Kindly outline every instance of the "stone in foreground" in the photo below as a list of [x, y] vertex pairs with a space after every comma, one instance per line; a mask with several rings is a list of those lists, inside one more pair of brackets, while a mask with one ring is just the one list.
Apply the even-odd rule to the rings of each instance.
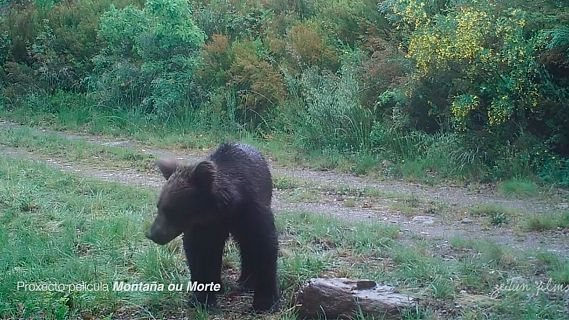
[[303, 287], [297, 296], [298, 310], [301, 318], [313, 318], [324, 317], [328, 319], [343, 317], [350, 317], [361, 310], [362, 314], [382, 316], [385, 319], [401, 319], [404, 310], [415, 305], [416, 300], [409, 296], [402, 294], [396, 292], [395, 288], [389, 286], [379, 285], [375, 282], [370, 280], [356, 280], [344, 278], [313, 278]]

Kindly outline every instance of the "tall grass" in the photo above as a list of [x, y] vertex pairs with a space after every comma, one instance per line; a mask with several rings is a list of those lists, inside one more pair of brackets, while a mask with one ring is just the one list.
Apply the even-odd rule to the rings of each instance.
[[339, 76], [319, 72], [316, 68], [305, 71], [300, 80], [302, 88], [302, 97], [305, 104], [304, 112], [300, 113], [300, 117], [297, 121], [297, 131], [293, 134], [298, 137], [298, 142], [309, 149], [330, 148], [347, 151], [355, 151], [367, 148], [369, 144], [369, 135], [372, 119], [372, 111], [359, 104], [358, 90], [359, 86], [354, 74], [349, 68], [345, 68]]
[[228, 118], [221, 114], [211, 112], [203, 108], [187, 108], [180, 110], [175, 117], [162, 118], [155, 114], [149, 114], [138, 108], [99, 108], [96, 101], [89, 95], [58, 92], [54, 95], [49, 95], [34, 93], [27, 96], [17, 108], [0, 109], [3, 116], [24, 124], [31, 125], [48, 126], [58, 130], [78, 131], [103, 135], [132, 137], [148, 144], [167, 147], [178, 146], [188, 148], [208, 148], [220, 142], [227, 140], [238, 139], [247, 133], [242, 130], [235, 130], [235, 125], [228, 121]]
[[[173, 281], [179, 280], [185, 268], [179, 254], [150, 245], [144, 239], [143, 220], [151, 218], [154, 193], [148, 190], [127, 188], [119, 185], [89, 181], [53, 170], [47, 167], [18, 159], [0, 157], [0, 203], [3, 213], [0, 217], [0, 249], [2, 273], [0, 284], [0, 316], [10, 318], [44, 317], [53, 319], [80, 318], [82, 309], [90, 314], [110, 315], [120, 308], [125, 300], [129, 300], [134, 304], [147, 304], [149, 299], [159, 298], [183, 306], [181, 298], [162, 293], [152, 293], [148, 295], [103, 290], [58, 292], [54, 291], [29, 291], [17, 288], [18, 282], [39, 284], [43, 282], [63, 284], [90, 283], [111, 285], [113, 281], [127, 279], [132, 282], [157, 280], [152, 274]], [[161, 309], [151, 309], [150, 313], [159, 314]], [[160, 260], [164, 263], [159, 265], [148, 262]]]
[[404, 177], [420, 179], [427, 179], [429, 175], [445, 178], [468, 178], [478, 176], [482, 173], [483, 154], [476, 148], [470, 147], [466, 139], [459, 134], [448, 133], [430, 134], [414, 131], [405, 133], [390, 128], [385, 124], [375, 123], [371, 134], [371, 142], [374, 150], [383, 157], [398, 164], [398, 169]]
[[498, 190], [503, 194], [507, 196], [530, 197], [535, 197], [539, 191], [537, 185], [533, 181], [525, 179], [514, 178], [509, 180], [503, 181], [498, 184]]

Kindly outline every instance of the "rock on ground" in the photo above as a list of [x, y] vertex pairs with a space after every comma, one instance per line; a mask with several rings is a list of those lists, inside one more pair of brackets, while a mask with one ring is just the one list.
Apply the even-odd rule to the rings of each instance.
[[396, 292], [395, 288], [384, 285], [379, 285], [375, 282], [370, 280], [357, 280], [342, 278], [313, 278], [302, 288], [297, 297], [299, 315], [303, 318], [313, 318], [324, 317], [328, 319], [343, 317], [350, 317], [359, 312], [365, 314], [382, 316], [385, 319], [401, 319], [403, 310], [415, 305], [416, 300], [409, 296], [402, 294]]

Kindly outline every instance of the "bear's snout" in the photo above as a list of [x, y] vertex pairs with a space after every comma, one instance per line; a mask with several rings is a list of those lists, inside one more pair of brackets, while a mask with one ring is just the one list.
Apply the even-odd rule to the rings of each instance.
[[156, 243], [160, 245], [164, 245], [171, 241], [183, 232], [174, 226], [165, 218], [163, 214], [158, 214], [155, 219], [149, 231], [146, 232], [146, 237]]
[[155, 243], [159, 245], [164, 245], [174, 239], [177, 235], [172, 235], [160, 234], [152, 233], [152, 231], [148, 231], [145, 235], [146, 237]]

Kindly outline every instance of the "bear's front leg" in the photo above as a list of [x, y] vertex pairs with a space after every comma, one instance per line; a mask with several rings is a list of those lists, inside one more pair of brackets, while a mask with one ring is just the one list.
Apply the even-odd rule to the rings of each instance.
[[184, 248], [190, 270], [192, 283], [190, 287], [198, 289], [192, 293], [191, 303], [201, 305], [207, 307], [216, 307], [216, 291], [212, 290], [212, 284], [218, 284], [221, 289], [221, 274], [222, 258], [225, 242], [228, 237], [228, 232], [222, 227], [218, 225], [212, 225], [210, 226], [196, 226], [184, 233]]

